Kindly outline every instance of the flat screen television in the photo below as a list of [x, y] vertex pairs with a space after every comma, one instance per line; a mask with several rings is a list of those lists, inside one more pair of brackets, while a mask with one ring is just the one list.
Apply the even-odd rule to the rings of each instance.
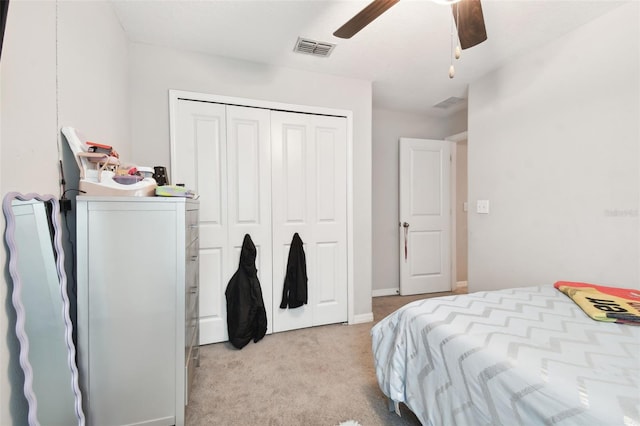
[[9, 0], [0, 0], [0, 59], [1, 57], [3, 41], [6, 23], [7, 14], [8, 12]]

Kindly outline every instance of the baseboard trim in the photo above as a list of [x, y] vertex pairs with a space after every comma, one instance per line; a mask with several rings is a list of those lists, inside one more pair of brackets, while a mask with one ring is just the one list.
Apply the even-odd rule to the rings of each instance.
[[381, 297], [386, 296], [399, 295], [399, 288], [389, 288], [385, 289], [380, 289], [372, 290], [372, 297]]
[[[393, 296], [399, 295], [399, 288], [388, 288], [384, 289], [378, 289], [372, 290], [372, 297], [376, 297]], [[462, 290], [466, 290], [468, 286], [468, 281], [459, 281], [455, 283], [455, 287], [452, 291]]]
[[468, 282], [466, 281], [460, 281], [456, 282], [456, 290], [461, 289], [467, 289], [468, 285]]
[[374, 319], [373, 314], [372, 312], [364, 314], [354, 315], [352, 323], [351, 322], [352, 325], [357, 324], [372, 322]]

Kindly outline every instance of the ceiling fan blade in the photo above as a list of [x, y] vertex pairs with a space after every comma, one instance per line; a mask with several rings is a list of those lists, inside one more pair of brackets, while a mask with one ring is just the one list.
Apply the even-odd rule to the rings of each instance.
[[452, 10], [458, 32], [461, 48], [466, 49], [474, 46], [486, 40], [487, 36], [481, 4], [480, 0], [463, 0], [458, 3], [452, 5]]
[[397, 3], [400, 0], [374, 0], [357, 14], [333, 33], [334, 36], [346, 39], [350, 38], [374, 20], [384, 12]]

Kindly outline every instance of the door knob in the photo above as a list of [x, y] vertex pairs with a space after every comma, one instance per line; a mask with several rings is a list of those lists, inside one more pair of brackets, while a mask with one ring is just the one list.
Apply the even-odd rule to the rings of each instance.
[[404, 259], [406, 263], [408, 256], [408, 232], [409, 226], [410, 226], [408, 222], [404, 222], [403, 221], [402, 226], [404, 229]]

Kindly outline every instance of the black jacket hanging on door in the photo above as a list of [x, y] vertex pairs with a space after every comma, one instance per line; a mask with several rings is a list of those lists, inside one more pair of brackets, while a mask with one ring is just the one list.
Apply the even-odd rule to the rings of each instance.
[[249, 235], [245, 234], [240, 256], [239, 267], [228, 283], [225, 293], [227, 305], [227, 324], [229, 339], [235, 348], [242, 349], [252, 338], [255, 343], [264, 337], [267, 329], [267, 319], [260, 285], [255, 264], [256, 254], [256, 248]]
[[303, 243], [298, 233], [295, 233], [292, 240], [289, 253], [285, 278], [284, 283], [282, 300], [280, 306], [281, 309], [290, 308], [297, 308], [307, 303], [308, 293], [307, 285], [306, 260], [303, 248]]

